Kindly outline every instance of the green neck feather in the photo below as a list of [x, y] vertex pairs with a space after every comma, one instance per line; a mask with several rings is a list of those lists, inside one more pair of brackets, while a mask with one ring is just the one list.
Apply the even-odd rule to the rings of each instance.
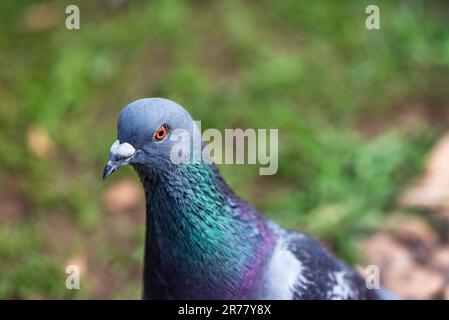
[[266, 227], [265, 220], [252, 207], [235, 195], [222, 179], [215, 166], [202, 163], [187, 165], [173, 165], [164, 171], [155, 171], [143, 166], [135, 166], [145, 188], [147, 204], [147, 235], [145, 259], [145, 294], [150, 296], [159, 295], [166, 297], [186, 296], [191, 298], [246, 297], [256, 284], [257, 265], [263, 262], [271, 248], [272, 238]]

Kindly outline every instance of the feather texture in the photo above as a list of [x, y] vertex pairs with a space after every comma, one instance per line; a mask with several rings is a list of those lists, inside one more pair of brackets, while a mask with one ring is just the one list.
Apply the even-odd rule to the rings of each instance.
[[158, 98], [136, 100], [124, 108], [120, 115], [118, 123], [118, 140], [112, 145], [110, 158], [104, 170], [104, 178], [122, 166], [130, 163], [137, 172], [145, 190], [147, 212], [144, 277], [144, 298], [153, 299], [377, 299], [376, 291], [367, 289], [362, 279], [351, 269], [335, 258], [316, 242], [305, 235], [281, 228], [235, 194], [225, 182], [214, 164], [207, 164], [198, 159], [192, 164], [174, 164], [169, 157], [174, 144], [169, 138], [156, 140], [154, 135], [161, 126], [166, 127], [169, 137], [171, 129], [185, 129], [191, 136], [198, 136], [199, 132], [188, 112], [181, 106], [169, 100]]

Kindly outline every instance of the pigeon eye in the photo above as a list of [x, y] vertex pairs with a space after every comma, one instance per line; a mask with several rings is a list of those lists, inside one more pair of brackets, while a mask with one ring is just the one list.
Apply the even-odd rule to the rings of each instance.
[[168, 131], [168, 127], [166, 125], [162, 125], [156, 130], [155, 135], [155, 139], [158, 141], [162, 141], [167, 135]]

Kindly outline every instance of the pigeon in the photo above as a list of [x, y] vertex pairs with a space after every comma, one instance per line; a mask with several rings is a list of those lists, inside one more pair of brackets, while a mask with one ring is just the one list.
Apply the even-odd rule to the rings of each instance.
[[179, 139], [179, 132], [186, 132], [193, 136], [200, 134], [198, 128], [187, 111], [179, 104], [165, 98], [148, 98], [134, 101], [126, 106], [120, 113], [117, 125], [117, 139], [110, 148], [110, 156], [103, 173], [104, 179], [122, 166], [131, 165], [139, 176], [145, 192], [146, 204], [146, 233], [144, 259], [143, 299], [156, 299], [195, 300], [199, 299], [232, 300], [256, 299], [267, 300], [337, 299], [341, 300], [366, 299], [373, 300], [382, 298], [380, 291], [368, 288], [363, 278], [354, 270], [332, 255], [316, 241], [304, 234], [283, 228], [268, 218], [247, 202], [238, 196], [225, 181], [213, 161], [195, 158], [191, 161], [173, 162], [172, 151]]

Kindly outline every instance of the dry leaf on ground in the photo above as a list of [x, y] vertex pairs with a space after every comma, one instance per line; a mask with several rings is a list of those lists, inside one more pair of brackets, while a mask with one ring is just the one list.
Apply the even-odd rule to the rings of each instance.
[[399, 200], [400, 204], [405, 206], [431, 208], [432, 209], [449, 209], [449, 134], [446, 134], [436, 145], [431, 152], [426, 163], [426, 167], [424, 175], [411, 187], [402, 194]]
[[33, 126], [28, 130], [27, 137], [27, 145], [29, 150], [37, 157], [41, 159], [46, 159], [53, 155], [55, 151], [55, 146], [47, 131], [43, 128], [38, 126]]
[[362, 242], [361, 249], [367, 261], [371, 264], [377, 265], [382, 270], [388, 268], [393, 264], [398, 264], [407, 265], [413, 262], [413, 258], [405, 247], [391, 236], [384, 233], [377, 233]]
[[438, 237], [434, 230], [430, 227], [426, 220], [417, 216], [411, 215], [395, 215], [385, 221], [385, 225], [387, 230], [396, 237], [405, 242], [413, 244], [420, 243], [424, 244], [428, 247], [434, 247], [438, 242]]
[[118, 213], [126, 211], [139, 209], [143, 205], [144, 199], [143, 193], [139, 184], [133, 180], [125, 179], [110, 186], [106, 192], [105, 197], [105, 204], [106, 208], [109, 212]]
[[422, 267], [413, 263], [406, 266], [394, 267], [389, 268], [384, 272], [383, 277], [385, 283], [390, 290], [401, 297], [408, 299], [429, 299], [436, 298], [443, 291], [445, 283], [444, 277], [439, 273], [427, 268]]
[[35, 4], [28, 7], [23, 14], [20, 21], [19, 29], [26, 32], [36, 32], [40, 31], [47, 30], [59, 24], [63, 27], [62, 15], [64, 12], [64, 8], [60, 8], [52, 4], [46, 3], [38, 3], [40, 4]]
[[64, 265], [64, 269], [67, 267], [71, 265], [74, 265], [78, 267], [81, 275], [85, 272], [87, 271], [87, 257], [84, 255], [78, 255], [80, 256], [75, 256], [66, 261]]

